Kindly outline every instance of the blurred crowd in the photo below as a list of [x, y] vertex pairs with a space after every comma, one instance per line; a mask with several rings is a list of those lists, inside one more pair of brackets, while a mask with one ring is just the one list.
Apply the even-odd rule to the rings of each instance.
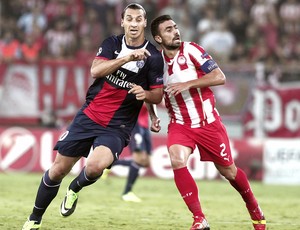
[[[136, 0], [135, 2], [142, 4], [146, 10], [149, 24], [154, 17], [163, 14], [170, 14], [179, 26], [183, 40], [194, 41], [201, 45], [219, 61], [226, 63], [235, 63], [242, 64], [262, 62], [272, 66], [280, 65], [299, 66], [300, 48], [300, 1], [296, 0]], [[60, 60], [75, 60], [90, 63], [104, 38], [110, 35], [122, 33], [120, 25], [121, 15], [124, 6], [135, 1], [111, 0], [0, 0], [0, 63], [9, 63], [16, 60], [20, 60], [28, 62], [35, 62], [41, 59]], [[147, 33], [147, 38], [153, 41], [148, 26]]]

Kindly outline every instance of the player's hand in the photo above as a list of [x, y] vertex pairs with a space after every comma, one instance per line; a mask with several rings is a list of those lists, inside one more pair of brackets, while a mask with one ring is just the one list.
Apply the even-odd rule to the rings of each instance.
[[174, 83], [168, 84], [166, 88], [165, 87], [165, 91], [170, 95], [168, 96], [175, 96], [182, 92], [183, 91], [188, 90], [190, 88], [188, 82], [182, 82], [178, 83]]
[[135, 84], [131, 84], [131, 86], [132, 88], [127, 92], [130, 93], [134, 94], [137, 100], [144, 100], [146, 97], [146, 93], [144, 89], [140, 86]]
[[144, 60], [148, 57], [151, 56], [150, 52], [148, 50], [144, 49], [137, 49], [133, 51], [130, 55], [130, 61], [135, 61]]
[[161, 129], [160, 123], [160, 119], [158, 117], [155, 117], [151, 118], [151, 125], [150, 130], [153, 132], [158, 133]]

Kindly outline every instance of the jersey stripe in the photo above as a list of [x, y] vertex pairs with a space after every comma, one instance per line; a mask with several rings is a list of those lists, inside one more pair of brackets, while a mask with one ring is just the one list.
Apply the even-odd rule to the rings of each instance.
[[[128, 91], [124, 89], [124, 90], [117, 89], [106, 82], [105, 82], [102, 89], [90, 103], [87, 108], [84, 109], [84, 113], [97, 123], [105, 127], [108, 125], [115, 113], [121, 105], [123, 102], [125, 98], [128, 93]], [[101, 106], [98, 105], [101, 104]]]

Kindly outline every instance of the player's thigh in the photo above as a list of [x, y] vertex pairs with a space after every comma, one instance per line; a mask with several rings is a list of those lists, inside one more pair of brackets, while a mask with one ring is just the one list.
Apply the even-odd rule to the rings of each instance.
[[127, 143], [125, 139], [122, 136], [118, 136], [117, 134], [110, 133], [106, 133], [108, 134], [100, 136], [96, 138], [95, 139], [93, 145], [94, 150], [93, 150], [88, 159], [87, 164], [89, 166], [98, 167], [99, 170], [106, 168], [109, 168], [113, 162], [119, 158], [119, 156], [122, 152]]
[[102, 145], [100, 145], [95, 148], [89, 156], [87, 160], [86, 167], [87, 168], [86, 170], [90, 171], [90, 174], [97, 174], [101, 173], [104, 169], [111, 165], [114, 160], [114, 157], [112, 152], [111, 149], [106, 146]]
[[234, 163], [231, 152], [230, 144], [228, 136], [225, 128], [221, 121], [217, 120], [210, 124], [200, 128], [196, 135], [194, 135], [198, 147], [200, 152], [201, 160], [206, 161], [211, 161], [218, 165], [227, 167]]

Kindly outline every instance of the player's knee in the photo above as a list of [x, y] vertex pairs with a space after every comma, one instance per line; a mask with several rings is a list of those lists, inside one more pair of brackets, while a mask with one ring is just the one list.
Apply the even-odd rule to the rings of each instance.
[[49, 172], [49, 176], [51, 180], [56, 181], [60, 181], [68, 174], [70, 170], [64, 167], [62, 167], [58, 165], [54, 165], [50, 168]]
[[227, 180], [232, 181], [230, 180], [235, 180], [236, 174], [237, 173], [233, 170], [227, 169], [225, 170], [219, 170], [221, 175], [225, 177]]
[[93, 178], [95, 178], [102, 174], [103, 171], [105, 167], [100, 164], [99, 164], [95, 162], [89, 162], [86, 166], [85, 171], [87, 176]]
[[171, 164], [173, 169], [175, 169], [182, 168], [186, 166], [186, 162], [182, 159], [177, 158], [173, 158], [172, 160], [171, 158]]
[[150, 162], [146, 160], [145, 160], [141, 162], [140, 165], [141, 167], [145, 167], [146, 168], [150, 166]]
[[235, 175], [232, 173], [227, 173], [223, 175], [228, 181], [236, 180], [235, 179]]

